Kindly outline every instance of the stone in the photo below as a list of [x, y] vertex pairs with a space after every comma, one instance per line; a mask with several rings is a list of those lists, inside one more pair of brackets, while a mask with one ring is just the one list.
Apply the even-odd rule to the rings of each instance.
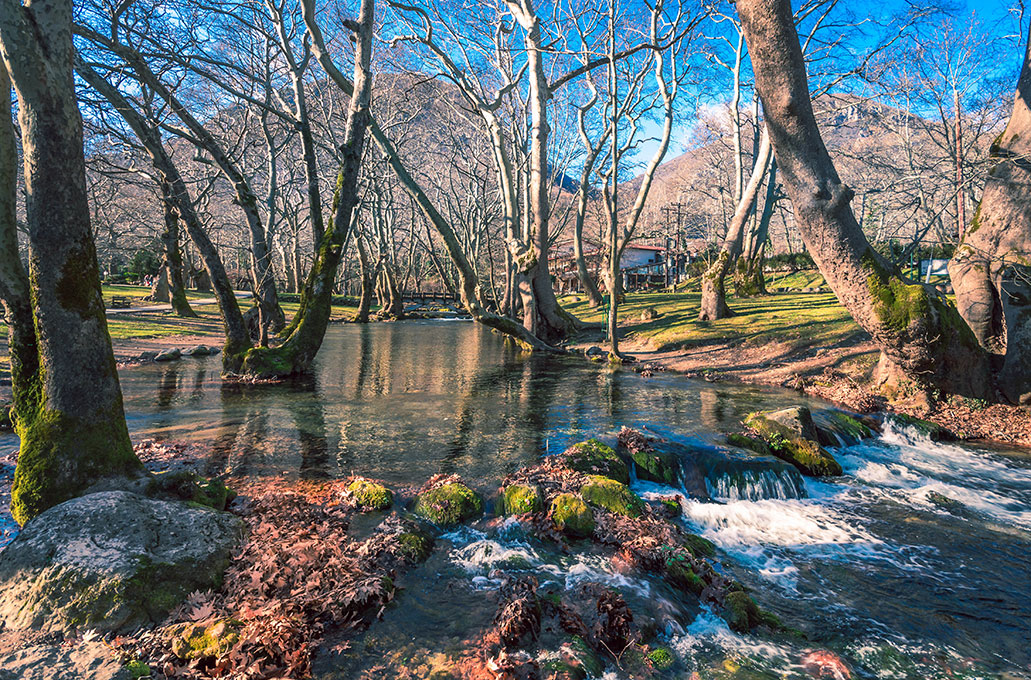
[[732, 630], [740, 633], [747, 632], [756, 627], [761, 622], [760, 611], [758, 606], [752, 598], [743, 591], [735, 591], [728, 594], [725, 599], [723, 613], [725, 619]]
[[197, 345], [181, 351], [183, 356], [189, 356], [202, 357], [212, 354], [211, 348], [204, 345]]
[[591, 475], [587, 484], [581, 488], [580, 493], [583, 499], [591, 504], [617, 514], [633, 518], [641, 515], [644, 510], [645, 505], [641, 499], [629, 489], [627, 485], [603, 476]]
[[633, 451], [630, 456], [634, 464], [635, 474], [639, 479], [672, 486], [677, 483], [676, 460], [675, 456], [665, 451], [646, 450]]
[[653, 307], [648, 307], [643, 310], [640, 315], [640, 320], [645, 322], [657, 319], [662, 315]]
[[36, 630], [59, 633], [91, 629], [107, 632], [130, 629], [158, 622], [191, 592], [219, 587], [233, 550], [243, 536], [243, 522], [233, 515], [193, 504], [152, 499], [124, 491], [106, 491], [75, 498], [51, 508], [28, 522], [14, 541], [0, 555], [0, 626], [10, 630]]
[[499, 514], [513, 515], [537, 512], [542, 509], [542, 499], [539, 489], [535, 486], [523, 484], [511, 484], [503, 489], [500, 501]]
[[159, 352], [155, 357], [154, 362], [165, 362], [179, 360], [182, 354], [178, 348], [173, 348]]
[[577, 538], [588, 537], [594, 533], [595, 522], [591, 508], [579, 497], [570, 493], [564, 493], [556, 496], [551, 502], [549, 514], [556, 528], [570, 536]]
[[209, 658], [218, 658], [227, 652], [239, 641], [242, 622], [231, 619], [219, 619], [200, 623], [182, 623], [170, 627], [164, 632], [169, 636], [173, 653], [182, 660], [195, 660]]
[[155, 361], [157, 356], [158, 356], [159, 352], [155, 351], [145, 351], [136, 356], [137, 359], [142, 362], [150, 362]]
[[430, 520], [441, 527], [449, 527], [481, 515], [484, 508], [483, 499], [474, 491], [460, 482], [452, 482], [422, 493], [417, 497], [412, 509], [415, 514]]
[[367, 479], [359, 477], [353, 480], [347, 487], [347, 493], [348, 497], [354, 505], [363, 510], [385, 510], [392, 506], [393, 500], [393, 493], [383, 485]]
[[0, 654], [0, 680], [134, 680], [134, 675], [130, 667], [122, 662], [116, 652], [100, 641], [80, 642], [72, 647], [52, 645], [33, 645], [5, 654]]
[[589, 346], [585, 351], [585, 355], [589, 357], [603, 356], [607, 353], [603, 349], [597, 346]]
[[813, 415], [814, 420], [818, 434], [818, 442], [824, 446], [847, 446], [856, 444], [865, 439], [873, 436], [874, 430], [854, 415], [839, 410], [822, 410]]
[[837, 460], [819, 444], [817, 432], [808, 409], [803, 407], [770, 413], [751, 413], [744, 422], [766, 445], [771, 454], [795, 466], [802, 474], [812, 476], [834, 476], [841, 475], [843, 471]]
[[611, 447], [594, 438], [571, 446], [563, 453], [565, 465], [574, 471], [608, 477], [624, 484], [629, 484], [629, 471], [627, 466]]
[[936, 442], [953, 440], [957, 437], [947, 429], [935, 423], [904, 414], [900, 413], [890, 413], [887, 417], [888, 420], [893, 421], [896, 425], [914, 430], [919, 434], [925, 436], [931, 440]]

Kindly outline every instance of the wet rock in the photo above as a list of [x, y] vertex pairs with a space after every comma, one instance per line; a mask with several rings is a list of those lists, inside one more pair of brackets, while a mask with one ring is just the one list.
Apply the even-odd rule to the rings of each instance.
[[805, 407], [770, 413], [753, 413], [746, 418], [745, 423], [765, 444], [773, 455], [792, 464], [803, 474], [811, 476], [834, 476], [843, 474], [841, 466], [817, 441], [818, 437], [810, 412]]
[[150, 362], [155, 361], [157, 356], [158, 356], [159, 352], [155, 351], [145, 351], [136, 356], [137, 360], [144, 362]]
[[383, 485], [367, 479], [359, 477], [353, 480], [347, 487], [347, 497], [357, 507], [363, 510], [385, 510], [391, 507], [393, 500], [393, 493]]
[[196, 345], [182, 351], [182, 355], [185, 356], [202, 357], [212, 355], [212, 349], [204, 345]]
[[811, 677], [823, 680], [849, 680], [852, 676], [850, 669], [838, 655], [828, 650], [814, 650], [803, 657], [801, 665]]
[[635, 474], [639, 479], [672, 486], [677, 482], [677, 463], [673, 454], [668, 452], [651, 450], [646, 451], [642, 450], [631, 453], [631, 458], [634, 464]]
[[590, 346], [584, 352], [587, 357], [603, 357], [607, 354], [603, 349], [597, 346]]
[[722, 498], [748, 500], [806, 498], [807, 494], [804, 482], [798, 470], [792, 465], [771, 454], [769, 447], [762, 441], [744, 437], [736, 438], [732, 436], [727, 439], [738, 447], [746, 448], [753, 453], [732, 450], [695, 448], [692, 460], [702, 475], [712, 495]]
[[236, 496], [236, 492], [229, 488], [218, 478], [207, 479], [187, 470], [159, 471], [146, 480], [145, 495], [164, 499], [172, 498], [199, 504], [218, 510], [224, 510]]
[[664, 575], [667, 581], [678, 590], [700, 596], [705, 587], [705, 581], [694, 571], [692, 560], [682, 553], [672, 552], [666, 557]]
[[813, 417], [816, 425], [819, 443], [824, 446], [845, 446], [857, 444], [864, 439], [874, 436], [874, 432], [871, 428], [854, 416], [843, 411], [831, 410], [818, 411]]
[[571, 493], [564, 493], [556, 496], [551, 502], [549, 515], [556, 528], [569, 536], [578, 538], [587, 537], [593, 534], [595, 526], [593, 513], [588, 505], [579, 497]]
[[667, 670], [674, 665], [675, 659], [670, 649], [663, 647], [658, 647], [648, 652], [648, 658], [656, 670], [662, 671]]
[[934, 423], [901, 413], [892, 413], [887, 416], [888, 420], [893, 422], [898, 426], [914, 430], [919, 434], [937, 442], [955, 440], [956, 436], [946, 428]]
[[629, 472], [627, 466], [611, 447], [594, 438], [569, 447], [563, 454], [565, 465], [573, 470], [587, 474], [599, 475], [613, 479], [624, 484], [629, 484]]
[[397, 538], [399, 546], [399, 551], [403, 558], [410, 564], [416, 564], [425, 561], [430, 555], [432, 551], [434, 543], [434, 539], [427, 534], [420, 531], [409, 531], [399, 534]]
[[498, 514], [505, 514], [512, 515], [538, 512], [542, 509], [543, 503], [539, 489], [535, 486], [526, 484], [510, 484], [503, 489], [499, 504], [500, 506]]
[[967, 508], [963, 503], [935, 491], [928, 491], [927, 496], [927, 500], [936, 506], [952, 514], [963, 514]]
[[221, 657], [239, 641], [242, 622], [231, 619], [220, 619], [201, 623], [182, 623], [170, 627], [164, 632], [169, 636], [173, 653], [182, 660], [195, 660]]
[[134, 674], [131, 666], [123, 663], [115, 652], [101, 641], [81, 643], [72, 647], [49, 645], [34, 645], [0, 656], [0, 680], [133, 680], [140, 675]]
[[26, 524], [16, 539], [0, 555], [0, 624], [11, 630], [37, 629], [46, 632], [66, 632], [74, 629], [121, 630], [156, 622], [193, 590], [205, 590], [219, 586], [232, 551], [242, 536], [242, 521], [229, 514], [185, 503], [155, 500], [123, 491], [107, 491], [76, 498], [49, 509]]
[[154, 358], [154, 362], [166, 362], [179, 360], [181, 356], [181, 351], [177, 348], [172, 348], [159, 352]]
[[747, 593], [740, 591], [735, 591], [727, 594], [724, 603], [723, 616], [731, 630], [738, 632], [748, 632], [760, 624], [761, 620], [759, 607]]
[[451, 482], [422, 493], [417, 497], [412, 509], [414, 513], [431, 521], [442, 527], [449, 527], [479, 516], [483, 513], [484, 506], [483, 499], [474, 491], [460, 482]]
[[624, 484], [609, 478], [597, 475], [591, 475], [588, 482], [580, 490], [580, 494], [586, 502], [614, 513], [633, 518], [642, 515], [645, 506], [643, 501]]

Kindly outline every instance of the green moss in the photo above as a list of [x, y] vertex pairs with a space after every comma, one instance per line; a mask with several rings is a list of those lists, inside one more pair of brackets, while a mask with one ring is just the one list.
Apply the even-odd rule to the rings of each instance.
[[673, 455], [665, 452], [643, 451], [632, 452], [631, 457], [634, 463], [636, 475], [639, 479], [667, 485], [673, 485], [677, 482], [676, 473], [676, 461]]
[[453, 482], [420, 494], [417, 498], [413, 507], [413, 513], [428, 519], [443, 527], [452, 526], [482, 514], [484, 505], [481, 496], [460, 482]]
[[604, 671], [604, 666], [602, 662], [585, 641], [580, 636], [573, 636], [564, 646], [565, 650], [569, 656], [574, 660], [576, 666], [586, 672], [589, 677], [596, 678], [600, 678]]
[[[120, 476], [136, 476], [143, 473], [143, 466], [132, 450], [120, 401], [107, 412], [97, 413], [93, 418], [83, 419], [43, 407], [34, 410], [30, 403], [19, 404], [16, 409], [16, 428], [21, 444], [12, 490], [11, 510], [14, 518], [21, 525], [45, 510], [80, 494], [101, 479]], [[33, 390], [43, 390], [41, 381]]]
[[500, 513], [513, 515], [539, 512], [542, 508], [542, 500], [540, 492], [535, 485], [512, 484], [504, 488]]
[[838, 411], [830, 411], [827, 415], [835, 427], [847, 436], [852, 438], [857, 441], [873, 436], [873, 430], [849, 414]]
[[244, 353], [239, 372], [249, 377], [269, 380], [287, 377], [294, 373], [294, 358], [295, 352], [289, 347], [282, 346], [280, 347], [251, 347]]
[[156, 473], [149, 482], [147, 488], [147, 494], [154, 497], [169, 496], [202, 506], [219, 510], [224, 510], [231, 501], [236, 497], [236, 493], [217, 478], [206, 479], [189, 470], [176, 470]]
[[684, 545], [695, 557], [713, 557], [716, 553], [715, 544], [708, 540], [695, 534], [687, 534], [685, 538]]
[[832, 476], [841, 475], [843, 471], [839, 463], [816, 442], [801, 437], [787, 426], [772, 420], [761, 413], [753, 413], [746, 418], [745, 425], [752, 429], [766, 444], [770, 453], [792, 464], [804, 474], [812, 476]]
[[173, 653], [182, 660], [190, 660], [219, 658], [228, 652], [240, 639], [241, 622], [234, 619], [222, 619], [209, 623], [186, 623], [175, 625], [166, 630], [170, 638]]
[[362, 478], [356, 478], [347, 486], [347, 491], [351, 500], [360, 508], [367, 510], [385, 510], [392, 506], [393, 500], [392, 492], [381, 484]]
[[580, 493], [584, 500], [591, 504], [605, 509], [611, 512], [630, 517], [638, 517], [644, 512], [645, 503], [624, 484], [609, 478], [598, 475], [590, 475], [588, 483], [581, 488]]
[[413, 564], [425, 561], [431, 554], [434, 542], [433, 538], [425, 534], [418, 532], [405, 532], [398, 536], [399, 551], [406, 561]]
[[761, 455], [773, 455], [766, 443], [760, 439], [751, 437], [738, 433], [728, 434], [726, 439], [728, 444], [735, 447], [745, 449]]
[[694, 570], [690, 560], [685, 554], [670, 550], [666, 555], [664, 576], [669, 583], [679, 590], [700, 596], [706, 585], [704, 581]]
[[671, 651], [665, 647], [658, 647], [648, 652], [648, 658], [651, 662], [654, 668], [660, 671], [668, 670], [674, 665], [675, 659]]
[[152, 672], [149, 666], [141, 661], [134, 659], [125, 662], [125, 669], [129, 672], [132, 679], [137, 680], [140, 678], [145, 678], [151, 676]]
[[915, 429], [919, 433], [927, 437], [933, 441], [945, 441], [955, 439], [955, 435], [947, 429], [935, 423], [917, 418], [906, 414], [898, 413], [891, 413], [888, 417], [890, 420], [909, 428]]
[[736, 591], [730, 593], [725, 597], [723, 615], [730, 628], [737, 632], [748, 632], [761, 622], [759, 607], [752, 598], [742, 591]]
[[680, 503], [678, 501], [666, 498], [660, 500], [661, 505], [673, 513], [680, 514], [682, 510]]
[[931, 311], [931, 301], [929, 292], [923, 285], [907, 283], [898, 276], [893, 275], [883, 268], [871, 251], [863, 259], [863, 264], [867, 271], [867, 288], [874, 302], [874, 312], [883, 326], [897, 333], [902, 333], [912, 324], [929, 318]]
[[571, 493], [558, 494], [552, 501], [550, 508], [550, 516], [557, 529], [573, 537], [587, 537], [594, 533], [595, 523], [592, 511], [582, 499]]
[[624, 484], [629, 483], [629, 472], [627, 466], [618, 456], [612, 448], [595, 439], [591, 439], [571, 446], [564, 452], [565, 464], [571, 469], [582, 473], [600, 475], [613, 479]]

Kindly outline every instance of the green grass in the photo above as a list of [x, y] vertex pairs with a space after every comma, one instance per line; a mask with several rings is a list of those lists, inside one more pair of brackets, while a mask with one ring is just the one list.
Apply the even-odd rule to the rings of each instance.
[[[782, 294], [746, 299], [728, 298], [728, 304], [735, 313], [732, 317], [712, 322], [702, 322], [697, 319], [701, 293], [689, 291], [672, 293], [630, 293], [619, 309], [620, 324], [626, 331], [625, 337], [642, 341], [659, 351], [690, 348], [716, 344], [730, 344], [758, 346], [773, 342], [787, 343], [798, 347], [831, 345], [862, 331], [832, 293]], [[583, 321], [603, 322], [605, 309], [591, 309], [583, 296], [567, 296], [561, 300], [564, 307]], [[641, 312], [652, 307], [660, 313], [659, 318], [649, 321], [641, 321]], [[573, 297], [579, 297], [580, 301], [572, 302]]]
[[778, 288], [801, 288], [824, 287], [826, 283], [821, 273], [817, 270], [801, 270], [796, 272], [786, 273], [778, 273], [772, 272], [766, 275], [766, 284], [769, 289]]
[[[104, 284], [102, 287], [102, 292], [105, 302], [109, 304], [112, 296], [121, 296], [131, 298], [132, 305], [149, 306], [163, 303], [159, 303], [143, 299], [151, 294], [151, 288], [146, 286], [123, 284]], [[213, 293], [209, 291], [205, 291], [187, 290], [186, 294], [188, 301], [193, 301], [201, 299], [209, 299], [213, 297]]]

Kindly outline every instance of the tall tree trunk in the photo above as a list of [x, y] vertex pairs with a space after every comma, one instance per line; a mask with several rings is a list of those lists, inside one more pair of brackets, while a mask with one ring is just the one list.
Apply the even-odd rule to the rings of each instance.
[[215, 295], [222, 319], [225, 336], [223, 351], [223, 373], [234, 373], [238, 368], [244, 352], [251, 347], [250, 336], [237, 299], [220, 255], [204, 229], [195, 208], [187, 186], [172, 158], [165, 148], [157, 126], [148, 122], [121, 94], [117, 89], [81, 60], [77, 59], [76, 70], [82, 79], [109, 101], [133, 131], [150, 156], [152, 163], [169, 191], [169, 198], [204, 264], [204, 269], [197, 285], [197, 290], [206, 290], [209, 284]]
[[173, 310], [177, 316], [191, 318], [198, 316], [192, 309], [187, 299], [184, 281], [182, 256], [179, 243], [178, 215], [172, 198], [171, 187], [167, 181], [161, 181], [162, 202], [165, 219], [165, 228], [161, 236], [164, 247], [164, 260], [163, 267], [167, 272], [170, 300]]
[[370, 121], [372, 75], [370, 70], [374, 21], [374, 0], [362, 0], [357, 23], [348, 22], [356, 37], [356, 55], [354, 69], [354, 94], [350, 101], [343, 143], [340, 151], [341, 163], [333, 205], [333, 217], [328, 225], [301, 296], [301, 315], [295, 329], [281, 346], [275, 348], [257, 347], [245, 354], [240, 373], [249, 377], [278, 378], [307, 373], [323, 341], [330, 317], [334, 284], [340, 261], [352, 227], [353, 215], [359, 199], [357, 188], [366, 132]]
[[1024, 403], [1031, 401], [1031, 162], [1031, 62], [1031, 33], [1029, 33], [1011, 117], [1004, 131], [994, 142], [990, 151], [991, 167], [981, 202], [949, 266], [959, 310], [982, 346], [995, 357], [998, 384], [1004, 396], [1010, 401]]
[[776, 159], [772, 159], [768, 173], [766, 195], [762, 214], [755, 230], [749, 237], [743, 256], [739, 258], [735, 278], [735, 294], [739, 297], [754, 297], [768, 295], [763, 271], [765, 246], [769, 236], [769, 227], [776, 203], [779, 198], [776, 181], [777, 175]]
[[358, 310], [353, 320], [357, 323], [368, 323], [375, 284], [376, 274], [370, 262], [368, 253], [363, 238], [360, 233], [355, 233], [355, 241], [359, 256], [360, 278], [360, 294]]
[[[23, 382], [16, 390], [14, 421], [21, 443], [12, 491], [12, 515], [22, 524], [50, 507], [77, 495], [102, 479], [139, 475], [143, 470], [129, 439], [102, 295], [86, 188], [82, 125], [73, 83], [72, 0], [33, 0], [27, 7], [16, 1], [0, 4], [0, 41], [5, 64], [18, 96], [23, 155], [29, 244], [29, 288], [35, 323], [38, 369], [33, 376], [25, 363], [11, 377]], [[22, 363], [31, 353], [31, 348], [12, 348]], [[20, 329], [11, 333], [16, 340], [29, 331]], [[9, 101], [0, 118], [10, 119]], [[11, 306], [20, 307], [17, 292]], [[20, 315], [11, 320], [21, 324]]]
[[720, 253], [702, 277], [702, 290], [699, 319], [707, 322], [728, 317], [733, 314], [726, 303], [726, 294], [725, 285], [726, 277], [735, 265], [741, 253], [745, 228], [754, 209], [763, 178], [766, 173], [771, 153], [771, 143], [768, 131], [764, 130], [758, 152], [750, 179], [742, 194], [724, 240]]
[[738, 0], [737, 4], [753, 65], [756, 89], [762, 100], [768, 129], [787, 194], [792, 202], [797, 222], [808, 249], [836, 295], [860, 326], [870, 334], [883, 353], [879, 386], [890, 395], [900, 396], [909, 388], [984, 397], [989, 395], [989, 376], [986, 356], [954, 307], [933, 289], [906, 281], [897, 268], [874, 250], [866, 239], [849, 206], [855, 192], [842, 184], [820, 135], [811, 104], [804, 61], [794, 24], [789, 0]]

